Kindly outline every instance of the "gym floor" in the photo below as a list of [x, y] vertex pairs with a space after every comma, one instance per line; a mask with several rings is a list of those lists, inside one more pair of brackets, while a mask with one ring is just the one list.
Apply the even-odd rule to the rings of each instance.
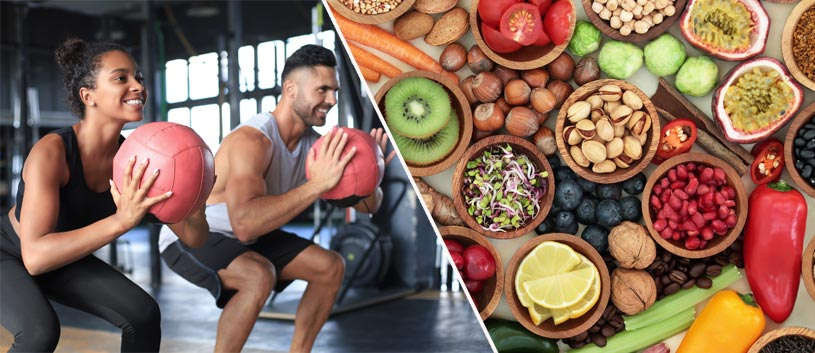
[[[428, 290], [397, 299], [332, 316], [321, 330], [314, 347], [313, 352], [491, 352], [490, 346], [483, 334], [479, 321], [462, 293]], [[207, 352], [213, 349], [220, 310], [214, 304], [214, 300], [207, 291], [190, 284], [162, 264], [162, 286], [155, 291], [150, 289], [148, 245], [147, 230], [137, 229], [122, 237], [129, 241], [133, 261], [131, 278], [155, 297], [162, 311], [162, 352]], [[54, 303], [62, 325], [61, 338], [56, 352], [115, 352], [119, 350], [121, 330], [89, 314]], [[287, 352], [293, 330], [293, 321], [259, 319], [244, 348], [243, 352]], [[278, 296], [276, 302], [297, 297], [305, 286], [305, 282], [295, 282]], [[0, 327], [0, 351], [7, 351], [14, 339], [9, 332]], [[107, 247], [96, 253], [101, 259], [107, 259]], [[120, 262], [128, 261], [120, 245]]]

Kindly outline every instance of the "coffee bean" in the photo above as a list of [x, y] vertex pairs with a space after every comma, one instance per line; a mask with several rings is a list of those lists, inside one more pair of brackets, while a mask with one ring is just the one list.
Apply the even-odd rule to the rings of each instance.
[[807, 164], [807, 165], [804, 166], [800, 172], [801, 173], [801, 177], [806, 179], [812, 176], [812, 170], [813, 170], [812, 166]]
[[794, 146], [797, 147], [801, 147], [806, 145], [806, 140], [800, 137], [794, 139]]
[[616, 319], [609, 323], [613, 328], [617, 329], [623, 327], [624, 327], [624, 323], [622, 320]]
[[666, 252], [662, 254], [662, 259], [664, 262], [668, 262], [672, 259], [672, 255], [670, 253]]
[[797, 159], [795, 162], [794, 167], [795, 165], [796, 170], [800, 170], [799, 171], [805, 166], [805, 164], [804, 160], [800, 159]]
[[601, 331], [601, 334], [605, 337], [607, 338], [612, 336], [616, 333], [613, 327], [609, 326], [604, 326]]
[[695, 284], [696, 280], [695, 279], [691, 279], [689, 280], [683, 284], [681, 288], [683, 289], [687, 289], [692, 288]]
[[719, 265], [711, 265], [706, 268], [705, 273], [708, 277], [714, 277], [718, 276], [721, 272], [723, 268]]
[[718, 256], [715, 259], [716, 264], [717, 264], [723, 267], [729, 264], [728, 257]]
[[706, 277], [702, 277], [696, 280], [696, 285], [700, 288], [707, 289], [711, 287], [712, 285], [712, 280]]
[[675, 293], [680, 289], [680, 285], [676, 283], [671, 283], [671, 284], [665, 287], [664, 290], [664, 294], [666, 295], [670, 295]]
[[661, 278], [661, 283], [662, 281], [663, 285], [667, 285], [671, 283], [672, 281], [669, 275], [663, 275]]
[[689, 273], [690, 277], [694, 278], [698, 278], [702, 273], [704, 273], [706, 267], [704, 263], [698, 263], [694, 265], [690, 269]]
[[584, 332], [581, 333], [573, 338], [574, 340], [579, 341], [585, 341], [588, 337], [588, 333], [584, 331]]
[[806, 163], [814, 167], [815, 167], [815, 158], [811, 159], [810, 159], [806, 161]]
[[596, 325], [594, 326], [593, 326], [589, 329], [589, 333], [596, 333], [600, 331], [601, 329], [601, 327]]
[[802, 137], [806, 140], [809, 140], [815, 138], [815, 129], [809, 129], [804, 133]]
[[682, 266], [686, 266], [690, 265], [691, 261], [690, 259], [686, 258], [682, 257], [684, 258], [679, 258], [679, 260], [677, 262]]
[[815, 139], [811, 140], [810, 140], [806, 143], [806, 147], [805, 148], [812, 150], [814, 147], [815, 149]]
[[605, 337], [601, 334], [593, 334], [591, 337], [592, 342], [596, 345], [600, 347], [604, 347], [606, 345], [607, 341]]
[[688, 276], [683, 272], [678, 270], [674, 270], [670, 272], [669, 277], [672, 282], [681, 284], [686, 282], [688, 278]]
[[728, 257], [728, 261], [730, 264], [734, 264], [734, 265], [738, 263], [740, 259], [740, 254], [738, 253], [731, 253]]

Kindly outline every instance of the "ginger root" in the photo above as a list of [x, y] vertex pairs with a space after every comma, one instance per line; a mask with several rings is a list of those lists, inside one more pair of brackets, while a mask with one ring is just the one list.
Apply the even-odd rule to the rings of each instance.
[[460, 219], [457, 213], [455, 207], [451, 198], [438, 192], [425, 182], [419, 178], [414, 178], [424, 201], [435, 221], [442, 225], [449, 226], [454, 225], [461, 226], [465, 225], [461, 218]]

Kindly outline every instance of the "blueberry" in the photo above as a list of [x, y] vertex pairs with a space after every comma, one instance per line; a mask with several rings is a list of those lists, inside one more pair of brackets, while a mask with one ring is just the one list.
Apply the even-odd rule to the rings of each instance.
[[584, 198], [575, 211], [578, 222], [586, 225], [595, 223], [596, 219], [595, 215], [597, 202], [593, 199], [587, 197]]
[[811, 165], [805, 165], [801, 171], [801, 177], [805, 179], [806, 179], [813, 175], [812, 174], [813, 169]]
[[800, 147], [806, 145], [806, 141], [802, 138], [798, 137], [800, 138], [795, 138], [794, 142], [794, 146], [796, 147]]
[[586, 241], [600, 253], [606, 252], [608, 248], [608, 231], [601, 227], [596, 225], [589, 225], [582, 231], [581, 238]]
[[803, 150], [799, 153], [799, 157], [801, 158], [808, 159], [815, 158], [815, 151], [807, 150]]
[[558, 154], [556, 154], [547, 158], [548, 161], [550, 165], [553, 170], [556, 168], [561, 166], [561, 162], [557, 155]]
[[559, 211], [555, 216], [553, 224], [554, 231], [557, 232], [572, 234], [576, 234], [578, 229], [578, 225], [576, 221], [574, 213], [567, 211]]
[[611, 199], [607, 199], [599, 202], [596, 211], [596, 219], [598, 224], [608, 229], [610, 229], [622, 222], [621, 207], [618, 201]]
[[805, 165], [805, 161], [801, 159], [797, 159], [795, 162], [795, 168], [800, 171], [804, 166]]
[[597, 184], [591, 181], [581, 178], [577, 178], [577, 182], [585, 193], [589, 194], [594, 193], [596, 188]]
[[641, 203], [639, 199], [633, 196], [628, 196], [620, 199], [621, 213], [622, 219], [629, 221], [638, 222], [642, 216], [641, 209]]
[[806, 140], [810, 140], [814, 138], [815, 138], [815, 129], [811, 129], [804, 133], [803, 138]]
[[644, 173], [641, 172], [636, 175], [622, 182], [622, 187], [624, 191], [630, 195], [637, 195], [641, 193], [644, 189], [645, 185], [647, 181], [647, 178]]
[[617, 184], [601, 184], [597, 186], [595, 191], [595, 195], [599, 200], [608, 199], [619, 200], [621, 196], [621, 187]]
[[580, 203], [583, 197], [583, 191], [574, 179], [569, 179], [561, 182], [555, 189], [555, 203], [560, 205], [561, 209], [569, 211], [574, 210]]
[[560, 182], [566, 180], [573, 180], [577, 178], [577, 176], [571, 169], [566, 166], [561, 166], [554, 169], [555, 176], [555, 180], [556, 182]]
[[815, 149], [815, 139], [811, 139], [813, 140], [809, 140], [806, 144], [806, 148], [811, 150], [814, 149]]
[[547, 233], [552, 232], [553, 228], [553, 223], [552, 219], [551, 214], [550, 215], [546, 217], [544, 221], [536, 228], [536, 233], [539, 234], [543, 234]]

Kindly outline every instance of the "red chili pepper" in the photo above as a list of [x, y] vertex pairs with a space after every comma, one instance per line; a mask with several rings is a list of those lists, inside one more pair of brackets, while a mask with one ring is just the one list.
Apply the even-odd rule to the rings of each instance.
[[660, 142], [657, 151], [656, 156], [652, 159], [653, 163], [658, 164], [672, 157], [689, 151], [697, 138], [697, 128], [694, 122], [688, 119], [677, 119], [662, 127]]
[[778, 180], [784, 168], [784, 163], [783, 144], [775, 138], [772, 138], [755, 145], [751, 151], [751, 153], [755, 158], [750, 168], [750, 175], [753, 182], [758, 185]]
[[782, 180], [776, 183], [760, 184], [750, 195], [747, 221], [743, 250], [747, 279], [758, 303], [766, 314], [774, 321], [780, 323], [786, 320], [793, 308], [797, 296], [801, 266], [801, 259], [807, 214], [806, 199]]

